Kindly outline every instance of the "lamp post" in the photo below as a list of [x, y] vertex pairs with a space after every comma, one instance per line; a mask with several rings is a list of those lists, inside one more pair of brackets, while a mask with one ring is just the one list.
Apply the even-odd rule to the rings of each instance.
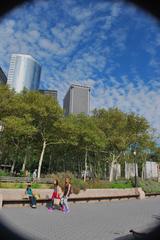
[[134, 159], [134, 166], [135, 176], [134, 174], [135, 179], [134, 184], [136, 188], [137, 186], [137, 173], [136, 160], [137, 150], [136, 152], [138, 145], [138, 143], [135, 143], [130, 145], [131, 151], [133, 153]]
[[137, 187], [137, 172], [136, 169], [137, 171], [136, 164], [136, 155], [137, 153], [135, 149], [133, 152], [134, 157], [134, 161], [135, 175], [135, 187]]
[[[2, 133], [4, 129], [4, 126], [2, 121], [0, 121], [0, 139], [2, 134]], [[0, 157], [1, 159], [2, 151], [2, 147], [0, 150]]]

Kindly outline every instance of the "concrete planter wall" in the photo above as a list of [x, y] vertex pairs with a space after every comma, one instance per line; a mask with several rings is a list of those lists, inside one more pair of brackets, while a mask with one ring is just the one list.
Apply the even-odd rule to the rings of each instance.
[[[75, 199], [82, 198], [103, 197], [107, 196], [117, 198], [120, 196], [126, 197], [139, 195], [140, 200], [141, 199], [145, 198], [145, 194], [141, 188], [131, 188], [129, 189], [88, 189], [84, 191], [82, 190], [78, 193], [80, 194], [72, 194], [71, 193], [70, 198], [77, 200]], [[24, 198], [25, 196], [25, 189], [0, 189], [0, 199], [3, 199], [0, 201], [7, 200], [19, 200]], [[35, 194], [39, 194], [40, 196], [40, 198], [44, 198], [49, 199], [52, 195], [53, 190], [51, 189], [33, 189], [33, 193]]]

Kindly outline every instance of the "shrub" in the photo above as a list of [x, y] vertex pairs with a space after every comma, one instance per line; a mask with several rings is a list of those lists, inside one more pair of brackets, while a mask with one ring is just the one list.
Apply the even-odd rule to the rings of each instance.
[[10, 174], [10, 173], [4, 170], [0, 170], [0, 176], [9, 176]]
[[32, 183], [32, 188], [36, 189], [41, 188], [41, 185], [43, 184], [36, 183]]
[[140, 181], [140, 188], [141, 186], [145, 193], [146, 192], [147, 193], [160, 192], [160, 183], [153, 180], [147, 180], [143, 181]]
[[24, 185], [26, 184], [22, 183], [17, 183], [16, 186], [16, 188], [20, 189], [18, 188], [24, 188]]

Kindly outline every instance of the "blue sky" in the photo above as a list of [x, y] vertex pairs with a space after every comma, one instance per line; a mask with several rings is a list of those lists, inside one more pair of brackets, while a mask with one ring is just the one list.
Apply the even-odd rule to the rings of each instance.
[[95, 108], [102, 108], [117, 107], [126, 112], [134, 112], [144, 116], [151, 124], [155, 128], [160, 132], [160, 35], [160, 25], [154, 18], [140, 10], [130, 5], [124, 7], [122, 1], [92, 0], [37, 0], [31, 4], [27, 4], [18, 8], [11, 12], [2, 19], [0, 23], [0, 65], [7, 75], [9, 64], [11, 53], [23, 53], [32, 55], [42, 65], [42, 70], [40, 88], [45, 89], [53, 89], [58, 90], [58, 98], [61, 105], [64, 97], [71, 83], [91, 86], [91, 109]]

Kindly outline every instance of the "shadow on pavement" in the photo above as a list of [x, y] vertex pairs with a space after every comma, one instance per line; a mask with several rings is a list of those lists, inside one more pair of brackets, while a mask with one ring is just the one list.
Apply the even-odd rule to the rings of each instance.
[[139, 240], [137, 239], [142, 240], [160, 240], [160, 225], [156, 226], [147, 233], [145, 232], [137, 232], [133, 230], [130, 230], [130, 233], [132, 233], [125, 236], [116, 238], [113, 240]]
[[30, 239], [23, 236], [22, 236], [14, 231], [14, 230], [7, 226], [8, 225], [3, 222], [5, 221], [0, 220], [0, 239], [3, 240], [30, 240]]

